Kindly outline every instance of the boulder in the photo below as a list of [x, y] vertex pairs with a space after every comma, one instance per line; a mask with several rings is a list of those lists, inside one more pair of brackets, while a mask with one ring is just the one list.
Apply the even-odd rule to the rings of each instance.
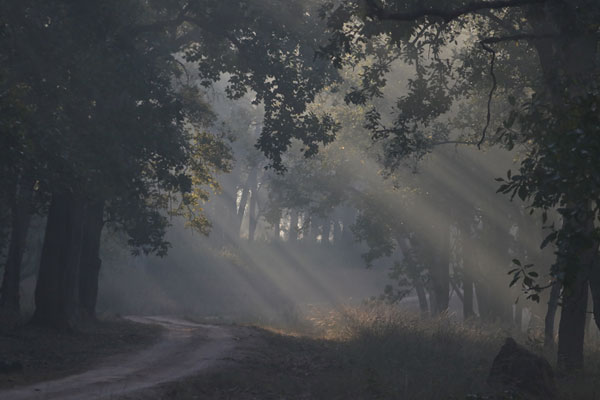
[[495, 388], [501, 388], [515, 391], [530, 398], [551, 399], [556, 398], [556, 385], [553, 370], [548, 361], [543, 357], [533, 353], [517, 343], [514, 339], [508, 337], [493, 362], [488, 379], [488, 384]]

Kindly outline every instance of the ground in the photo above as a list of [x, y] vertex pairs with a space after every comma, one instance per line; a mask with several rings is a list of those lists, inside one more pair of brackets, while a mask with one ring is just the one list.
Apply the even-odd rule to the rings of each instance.
[[119, 318], [107, 317], [100, 323], [85, 326], [75, 332], [67, 333], [51, 330], [42, 329], [27, 325], [11, 329], [0, 327], [0, 362], [19, 362], [22, 366], [24, 371], [13, 373], [0, 373], [0, 390], [66, 376], [87, 369], [103, 358], [114, 354], [136, 352], [150, 345], [159, 339], [162, 329], [159, 325], [143, 325]]
[[[33, 347], [22, 374], [3, 378], [3, 386], [18, 386], [11, 391], [0, 391], [0, 398], [7, 400], [28, 399], [108, 399], [115, 400], [204, 399], [214, 400], [235, 399], [245, 400], [256, 399], [489, 399], [490, 394], [485, 382], [493, 358], [509, 331], [499, 327], [466, 326], [443, 319], [423, 321], [414, 315], [372, 310], [349, 310], [313, 319], [311, 327], [300, 329], [229, 325], [211, 325], [170, 317], [135, 317], [128, 321], [112, 322], [102, 328], [106, 334], [80, 334], [88, 339], [88, 346], [80, 339], [74, 340], [72, 349], [64, 339], [55, 339], [63, 348], [52, 351], [53, 357], [43, 356], [43, 343], [33, 345], [22, 338], [10, 338], [21, 350], [8, 353], [14, 356], [27, 354], [29, 347]], [[600, 394], [600, 383], [597, 379], [598, 355], [591, 350], [588, 357], [589, 373], [559, 377], [560, 399], [591, 399]], [[534, 339], [523, 334], [518, 340], [534, 350], [540, 349]], [[32, 368], [31, 361], [37, 357], [55, 368]], [[6, 340], [3, 336], [2, 343], [3, 354], [7, 354]], [[64, 377], [44, 382], [30, 383], [59, 376]], [[61, 367], [63, 362], [70, 362], [71, 370]], [[132, 344], [131, 352], [121, 352]], [[102, 358], [114, 350], [117, 354]], [[65, 377], [76, 370], [81, 373]], [[109, 350], [109, 343], [116, 346]]]

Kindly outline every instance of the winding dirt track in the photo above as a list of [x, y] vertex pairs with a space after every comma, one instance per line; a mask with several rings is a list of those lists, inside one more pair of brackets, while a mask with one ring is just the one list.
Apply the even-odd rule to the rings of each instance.
[[150, 348], [134, 354], [124, 354], [107, 358], [96, 367], [83, 373], [64, 378], [40, 383], [25, 387], [0, 392], [0, 400], [79, 400], [113, 399], [119, 396], [150, 388], [163, 383], [174, 381], [216, 366], [224, 359], [228, 359], [237, 342], [232, 328], [220, 326], [198, 324], [172, 317], [127, 317], [127, 319], [137, 322], [151, 324], [159, 324], [166, 328], [162, 339]]

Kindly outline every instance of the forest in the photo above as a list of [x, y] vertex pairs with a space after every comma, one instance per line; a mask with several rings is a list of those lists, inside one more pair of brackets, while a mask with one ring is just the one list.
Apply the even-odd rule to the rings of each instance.
[[0, 399], [594, 399], [600, 396], [600, 1], [593, 0], [0, 0]]

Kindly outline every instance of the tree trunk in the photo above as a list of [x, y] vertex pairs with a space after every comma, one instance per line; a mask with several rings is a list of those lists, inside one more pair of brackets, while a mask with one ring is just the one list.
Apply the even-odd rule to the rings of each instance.
[[474, 288], [473, 274], [475, 269], [475, 252], [471, 237], [463, 232], [463, 244], [462, 248], [463, 260], [462, 282], [463, 286], [463, 320], [466, 321], [474, 317], [474, 298], [473, 294]]
[[545, 323], [544, 347], [547, 349], [554, 349], [555, 345], [554, 336], [555, 319], [560, 295], [561, 284], [557, 281], [555, 281], [552, 286], [549, 297], [548, 306], [546, 314], [544, 323]]
[[81, 316], [88, 319], [95, 319], [96, 315], [96, 307], [98, 291], [98, 286], [99, 274], [102, 262], [100, 258], [100, 248], [101, 234], [103, 227], [104, 205], [104, 201], [96, 201], [88, 205], [83, 232], [83, 239], [79, 269], [79, 304]]
[[413, 282], [418, 299], [420, 312], [422, 316], [427, 316], [429, 313], [429, 304], [426, 293], [425, 287], [420, 279], [415, 279]]
[[322, 223], [321, 238], [321, 244], [325, 246], [327, 246], [330, 244], [329, 239], [331, 231], [331, 223], [329, 219], [325, 218]]
[[[427, 298], [426, 290], [421, 277], [421, 271], [419, 271], [411, 264], [408, 269], [408, 274], [411, 281], [415, 289], [418, 299], [420, 312], [422, 316], [427, 316], [429, 313], [429, 302]], [[399, 232], [396, 236], [396, 240], [398, 243], [403, 254], [403, 257], [407, 257], [410, 251], [412, 251], [412, 247], [409, 243], [409, 239], [404, 239]]]
[[341, 237], [341, 233], [340, 222], [336, 217], [333, 221], [333, 243], [336, 247], [337, 246], [341, 245], [342, 242]]
[[[586, 338], [590, 337], [591, 331], [591, 322], [593, 314], [593, 299], [591, 295], [588, 295], [588, 302], [586, 310], [586, 314], [585, 325], [584, 329]], [[588, 280], [588, 284], [589, 286], [589, 282]]]
[[255, 234], [257, 226], [258, 215], [257, 204], [257, 185], [254, 185], [250, 195], [249, 212], [248, 241], [252, 242], [255, 238]]
[[432, 274], [431, 274], [433, 289], [435, 293], [435, 303], [432, 304], [432, 312], [435, 314], [439, 314], [447, 311], [449, 303], [449, 293], [450, 281], [449, 270], [450, 242], [449, 227], [444, 224], [441, 228], [439, 245], [434, 262]]
[[[554, 104], [559, 110], [565, 96], [575, 97], [585, 93], [588, 85], [595, 73], [598, 47], [596, 35], [587, 26], [574, 24], [572, 19], [578, 12], [576, 3], [562, 2], [559, 8], [550, 7], [542, 10], [532, 7], [527, 16], [534, 32], [542, 34], [551, 31], [557, 31], [561, 33], [552, 37], [532, 40], [537, 51], [547, 87]], [[564, 370], [583, 368], [583, 349], [585, 318], [587, 306], [589, 268], [597, 251], [577, 249], [578, 244], [570, 241], [564, 244], [570, 255], [577, 254], [576, 263], [568, 263], [559, 256], [556, 264], [562, 267], [560, 272], [572, 275], [567, 282], [563, 282], [563, 306], [559, 328], [558, 363], [560, 368]], [[564, 216], [564, 225], [573, 224], [575, 233], [585, 229], [584, 234], [591, 232], [589, 224], [593, 226], [594, 216], [584, 212], [584, 217], [572, 216]], [[578, 205], [586, 205], [586, 199], [575, 199]], [[564, 194], [568, 196], [568, 190]]]
[[319, 234], [319, 226], [317, 222], [317, 217], [313, 216], [309, 216], [309, 220], [310, 232], [308, 236], [308, 238], [307, 245], [311, 246], [317, 242]]
[[293, 209], [290, 213], [290, 219], [289, 238], [289, 242], [292, 243], [296, 243], [298, 239], [298, 233], [299, 233], [298, 229], [299, 215], [298, 211], [294, 210]]
[[558, 360], [558, 368], [564, 371], [583, 368], [583, 350], [585, 334], [585, 326], [587, 313], [589, 280], [598, 249], [598, 243], [590, 239], [594, 233], [594, 218], [591, 202], [570, 202], [567, 207], [574, 211], [563, 217], [563, 227], [569, 236], [574, 236], [576, 240], [570, 237], [563, 243], [559, 243], [560, 255], [558, 259], [559, 270], [563, 275], [563, 305], [559, 327]]
[[592, 297], [593, 309], [593, 315], [596, 326], [600, 329], [600, 258], [598, 254], [595, 254], [590, 273], [590, 289]]
[[251, 189], [255, 187], [256, 185], [258, 170], [258, 166], [249, 171], [248, 177], [243, 189], [240, 201], [237, 212], [238, 220], [238, 233], [241, 229], [242, 225], [246, 208], [250, 194]]
[[473, 299], [473, 293], [474, 285], [472, 277], [465, 267], [463, 274], [463, 319], [466, 321], [473, 318], [474, 314]]
[[518, 302], [515, 304], [514, 321], [514, 325], [517, 329], [518, 332], [522, 332], [523, 309], [522, 303], [523, 302]]
[[500, 316], [498, 312], [498, 307], [495, 301], [495, 294], [488, 281], [480, 277], [479, 280], [475, 281], [474, 282], [476, 296], [479, 314], [480, 319], [487, 322], [497, 322], [500, 320]]
[[54, 193], [50, 204], [40, 265], [35, 293], [35, 311], [31, 322], [38, 325], [60, 329], [71, 329], [76, 319], [78, 296], [78, 275], [82, 245], [84, 214], [84, 202], [67, 193]]
[[563, 303], [559, 329], [558, 358], [557, 357], [559, 371], [568, 372], [583, 368], [583, 351], [585, 331], [585, 324], [588, 295], [588, 280], [584, 273], [579, 273], [576, 282], [570, 285], [571, 292], [567, 295], [563, 294]]
[[31, 207], [33, 192], [33, 182], [29, 179], [22, 179], [14, 198], [11, 214], [11, 230], [9, 248], [5, 267], [0, 296], [0, 308], [3, 314], [11, 319], [18, 319], [20, 311], [20, 291], [21, 269], [22, 260], [26, 245], [27, 237], [31, 216]]

